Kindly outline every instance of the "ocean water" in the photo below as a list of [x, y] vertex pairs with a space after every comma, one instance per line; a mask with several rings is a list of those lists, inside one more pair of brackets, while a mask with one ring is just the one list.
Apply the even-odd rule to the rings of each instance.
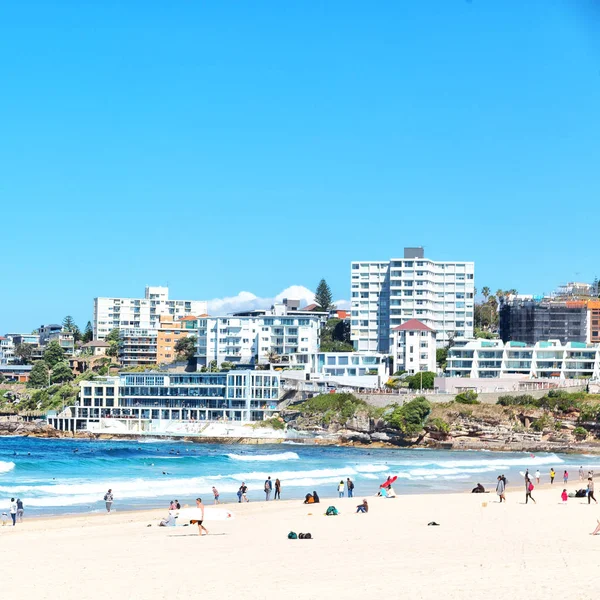
[[100, 511], [104, 509], [103, 497], [108, 488], [113, 488], [115, 510], [164, 507], [175, 497], [183, 504], [191, 504], [198, 495], [212, 503], [212, 486], [216, 485], [223, 501], [237, 501], [236, 493], [242, 481], [247, 482], [249, 500], [264, 500], [263, 483], [268, 476], [282, 480], [282, 499], [300, 498], [316, 489], [322, 498], [337, 497], [336, 485], [348, 476], [356, 483], [355, 496], [374, 494], [387, 476], [399, 476], [394, 488], [398, 494], [470, 490], [478, 482], [494, 490], [496, 475], [504, 473], [510, 483], [520, 481], [519, 471], [540, 469], [546, 481], [550, 467], [555, 468], [559, 482], [565, 468], [576, 478], [579, 467], [600, 469], [600, 457], [555, 454], [503, 453], [484, 451], [457, 451], [416, 449], [373, 449], [307, 446], [298, 444], [262, 445], [258, 446], [193, 444], [163, 440], [103, 441], [1, 437], [0, 442], [0, 510], [5, 511], [12, 496], [23, 499], [27, 516]]

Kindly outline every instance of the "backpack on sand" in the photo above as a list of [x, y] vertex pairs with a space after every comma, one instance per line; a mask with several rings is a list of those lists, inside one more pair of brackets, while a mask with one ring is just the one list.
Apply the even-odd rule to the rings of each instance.
[[338, 515], [339, 513], [335, 506], [329, 506], [326, 511], [326, 516], [331, 516]]
[[292, 531], [288, 534], [288, 539], [298, 539], [298, 537], [296, 533]]

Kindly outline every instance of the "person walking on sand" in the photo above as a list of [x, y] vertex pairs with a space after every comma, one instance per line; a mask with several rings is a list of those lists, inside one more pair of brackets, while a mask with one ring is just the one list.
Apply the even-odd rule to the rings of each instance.
[[17, 507], [17, 521], [22, 524], [23, 520], [24, 508], [22, 500], [18, 497], [16, 501]]
[[111, 508], [113, 501], [113, 496], [112, 489], [109, 489], [107, 493], [105, 494], [104, 499], [106, 506], [107, 513], [111, 513]]
[[564, 470], [563, 477], [563, 483], [566, 484], [568, 483], [568, 477], [569, 475], [567, 470]]
[[281, 483], [278, 477], [275, 481], [275, 487], [274, 500], [281, 499]]
[[536, 505], [536, 502], [534, 498], [533, 498], [531, 494], [534, 488], [533, 484], [529, 478], [527, 478], [525, 483], [526, 487], [526, 503], [527, 505], [529, 499], [531, 499]]
[[552, 485], [555, 477], [555, 472], [553, 468], [551, 468], [550, 471], [550, 479]]
[[563, 491], [561, 495], [562, 502], [565, 503], [568, 501], [568, 494], [566, 489], [563, 489]]
[[202, 502], [201, 498], [196, 498], [196, 506], [200, 513], [200, 519], [196, 520], [191, 520], [189, 524], [198, 524], [198, 529], [200, 537], [203, 530], [207, 536], [209, 531], [203, 526], [204, 514], [204, 506]]
[[339, 485], [338, 486], [338, 490], [339, 498], [343, 498], [344, 496], [345, 485], [343, 480], [341, 480]]
[[584, 479], [584, 471], [582, 466], [580, 466], [579, 473], [579, 477], [580, 481], [583, 481]]
[[498, 476], [497, 481], [497, 483], [496, 492], [499, 497], [499, 502], [502, 503], [502, 501], [506, 502], [505, 495], [505, 486], [504, 481], [501, 476]]
[[266, 481], [265, 479], [264, 487], [265, 497], [266, 501], [269, 501], [272, 489], [272, 483], [271, 478], [269, 475]]
[[17, 505], [14, 498], [11, 498], [10, 505], [10, 515], [12, 519], [13, 526], [17, 526], [16, 525]]
[[354, 484], [350, 478], [347, 478], [346, 486], [347, 486], [348, 497], [351, 498], [353, 497]]
[[536, 470], [535, 476], [536, 480], [536, 484], [539, 485], [540, 483], [540, 479], [541, 475], [539, 470], [540, 469]]
[[216, 487], [214, 486], [213, 485], [212, 490], [214, 497], [214, 504], [220, 504], [219, 499], [219, 493]]
[[588, 504], [590, 504], [592, 499], [594, 500], [597, 505], [598, 503], [599, 502], [595, 499], [594, 492], [594, 483], [592, 478], [589, 478], [587, 487], [588, 493]]

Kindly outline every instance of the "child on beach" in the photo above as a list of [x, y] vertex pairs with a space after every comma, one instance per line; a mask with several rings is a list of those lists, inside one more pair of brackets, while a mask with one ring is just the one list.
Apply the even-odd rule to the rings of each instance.
[[565, 503], [567, 502], [568, 498], [567, 490], [565, 489], [563, 489], [563, 491], [561, 495], [562, 502]]
[[563, 480], [564, 484], [567, 484], [568, 482], [568, 477], [569, 475], [567, 470], [565, 470], [563, 474]]

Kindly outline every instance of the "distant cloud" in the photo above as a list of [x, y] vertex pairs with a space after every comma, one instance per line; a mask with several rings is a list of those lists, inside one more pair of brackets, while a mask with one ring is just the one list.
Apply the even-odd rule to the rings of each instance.
[[351, 303], [349, 300], [345, 300], [339, 299], [341, 300], [336, 300], [334, 303], [337, 309], [342, 310], [347, 310], [349, 311], [351, 307]]
[[224, 315], [236, 312], [259, 309], [268, 309], [276, 302], [281, 302], [284, 298], [300, 300], [301, 307], [314, 302], [314, 293], [304, 286], [294, 285], [285, 289], [273, 298], [259, 297], [252, 293], [247, 291], [241, 291], [237, 295], [229, 297], [212, 299], [208, 301], [208, 310], [210, 315]]

